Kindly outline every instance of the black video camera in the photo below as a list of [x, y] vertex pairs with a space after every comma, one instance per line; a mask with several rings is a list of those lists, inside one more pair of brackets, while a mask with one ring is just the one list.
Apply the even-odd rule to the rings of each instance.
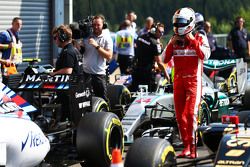
[[79, 21], [76, 23], [70, 24], [70, 27], [72, 31], [72, 35], [73, 39], [77, 39], [86, 38], [90, 36], [92, 34], [93, 30], [92, 24], [93, 16], [86, 16], [88, 17], [84, 19]]

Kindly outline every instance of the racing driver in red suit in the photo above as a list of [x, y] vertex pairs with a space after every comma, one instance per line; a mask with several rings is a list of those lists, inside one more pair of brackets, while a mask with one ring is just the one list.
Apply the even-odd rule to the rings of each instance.
[[173, 57], [174, 63], [174, 101], [178, 126], [183, 143], [184, 149], [177, 157], [197, 158], [195, 142], [195, 138], [197, 127], [197, 118], [199, 103], [200, 105], [201, 96], [203, 61], [204, 59], [208, 59], [211, 53], [206, 35], [198, 33], [192, 35], [195, 25], [195, 12], [190, 8], [186, 7], [177, 10], [173, 17], [173, 29], [175, 34], [170, 40], [163, 53], [164, 59], [164, 63], [168, 63]]

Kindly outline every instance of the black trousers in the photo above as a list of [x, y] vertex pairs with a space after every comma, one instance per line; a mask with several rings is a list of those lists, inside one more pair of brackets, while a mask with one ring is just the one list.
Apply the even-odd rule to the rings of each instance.
[[248, 57], [248, 50], [244, 48], [237, 50], [235, 50], [236, 58], [243, 58], [244, 62], [245, 60], [245, 63]]
[[106, 75], [91, 74], [83, 72], [84, 76], [86, 79], [87, 80], [88, 80], [90, 76], [91, 78], [91, 85], [95, 96], [103, 98], [107, 103], [108, 101], [107, 94], [107, 90]]
[[120, 69], [121, 74], [128, 74], [128, 68], [131, 67], [133, 57], [129, 55], [126, 55], [118, 54], [118, 61]]
[[155, 91], [156, 87], [155, 80], [155, 76], [150, 67], [150, 71], [149, 69], [138, 68], [134, 70], [132, 74], [132, 82], [131, 91], [136, 92], [134, 91], [138, 91], [139, 88], [137, 87], [140, 85], [148, 85], [148, 91], [152, 92]]

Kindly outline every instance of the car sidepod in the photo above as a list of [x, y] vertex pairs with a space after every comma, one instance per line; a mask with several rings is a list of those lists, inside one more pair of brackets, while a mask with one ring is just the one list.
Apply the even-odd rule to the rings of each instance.
[[[26, 119], [6, 117], [0, 117], [0, 126], [2, 127], [0, 130], [0, 145], [1, 143], [0, 154], [2, 156], [4, 151], [2, 146], [6, 145], [6, 149], [5, 152], [6, 156], [6, 160], [5, 164], [1, 161], [1, 165], [5, 165], [5, 166], [10, 167], [29, 167], [39, 165], [44, 159], [50, 149], [50, 145], [49, 141], [46, 137], [42, 131], [35, 123], [31, 121]], [[2, 161], [4, 157], [1, 157], [0, 157]]]
[[216, 156], [214, 163], [215, 167], [218, 166], [218, 167], [225, 166], [237, 166], [248, 167], [250, 163], [250, 138], [249, 134], [247, 135], [225, 134], [227, 135], [224, 135], [220, 143], [217, 155]]

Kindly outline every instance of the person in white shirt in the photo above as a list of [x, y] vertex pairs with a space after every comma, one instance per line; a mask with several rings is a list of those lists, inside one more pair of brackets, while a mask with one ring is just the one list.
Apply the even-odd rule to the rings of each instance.
[[95, 15], [92, 21], [93, 31], [93, 32], [89, 37], [83, 40], [83, 43], [85, 50], [83, 58], [83, 73], [87, 78], [91, 77], [92, 81], [91, 83], [93, 88], [94, 94], [95, 96], [100, 97], [107, 101], [108, 102], [107, 94], [106, 79], [106, 62], [110, 60], [111, 60], [113, 53], [113, 42], [111, 38], [110, 33], [105, 33], [103, 30], [103, 26], [105, 21], [104, 16], [100, 15]]

